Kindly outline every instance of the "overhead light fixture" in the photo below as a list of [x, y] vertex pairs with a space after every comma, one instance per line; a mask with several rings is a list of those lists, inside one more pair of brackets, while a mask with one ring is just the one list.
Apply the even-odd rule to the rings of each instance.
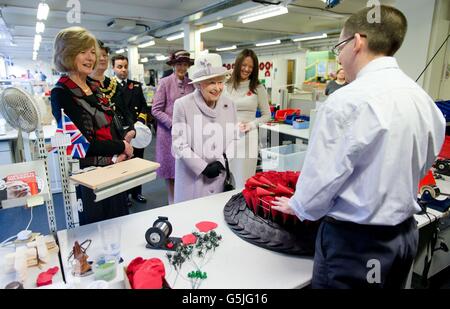
[[216, 47], [216, 51], [222, 51], [233, 50], [237, 49], [237, 46], [235, 45], [230, 46], [217, 48]]
[[279, 40], [274, 40], [272, 41], [263, 42], [259, 43], [257, 43], [254, 45], [258, 47], [265, 46], [280, 44], [282, 42]]
[[150, 41], [145, 43], [143, 43], [138, 45], [138, 48], [144, 48], [155, 45], [155, 41], [153, 40]]
[[283, 6], [277, 6], [275, 7], [265, 8], [256, 12], [248, 14], [242, 16], [237, 19], [243, 22], [241, 23], [248, 23], [276, 16], [281, 15], [288, 13], [288, 11], [287, 7]]
[[40, 47], [40, 44], [42, 40], [42, 36], [40, 34], [36, 34], [34, 37], [34, 44], [33, 49], [34, 51], [38, 51]]
[[140, 62], [144, 63], [148, 62], [148, 58], [146, 57], [143, 58], [142, 59], [141, 57]]
[[166, 39], [167, 41], [171, 41], [179, 39], [184, 38], [184, 32], [180, 32], [180, 33], [175, 34], [167, 37]]
[[38, 20], [47, 20], [47, 19], [49, 12], [49, 5], [44, 2], [40, 2], [38, 6], [37, 17]]
[[164, 61], [168, 59], [168, 57], [163, 55], [158, 55], [155, 57], [157, 61]]
[[303, 41], [318, 39], [326, 38], [328, 37], [326, 33], [322, 33], [321, 35], [310, 35], [293, 38], [292, 41], [296, 42]]
[[125, 52], [125, 49], [121, 48], [123, 49], [116, 50], [115, 54], [116, 53], [117, 54], [121, 54]]
[[136, 35], [131, 37], [128, 39], [128, 42], [133, 42], [137, 40], [138, 38], [138, 36]]
[[36, 33], [43, 33], [45, 30], [45, 24], [43, 22], [39, 22], [39, 20], [36, 24]]
[[218, 23], [199, 29], [199, 32], [202, 33], [208, 32], [214, 30], [220, 29], [223, 28], [223, 24], [219, 22]]
[[34, 51], [32, 56], [32, 60], [34, 61], [37, 60], [38, 53], [36, 52], [38, 51]]

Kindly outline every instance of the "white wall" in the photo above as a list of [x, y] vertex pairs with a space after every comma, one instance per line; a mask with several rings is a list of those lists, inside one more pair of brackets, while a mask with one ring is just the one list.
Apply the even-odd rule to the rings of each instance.
[[[402, 46], [396, 54], [395, 57], [397, 58], [400, 68], [409, 76], [415, 80], [424, 68], [427, 62], [429, 43], [431, 35], [433, 16], [436, 0], [397, 0], [394, 5], [404, 13], [408, 21], [408, 28], [406, 36]], [[423, 86], [424, 80], [423, 76], [418, 82], [419, 85]]]

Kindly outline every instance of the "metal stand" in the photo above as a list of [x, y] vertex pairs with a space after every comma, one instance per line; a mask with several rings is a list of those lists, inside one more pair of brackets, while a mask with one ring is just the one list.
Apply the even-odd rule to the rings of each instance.
[[47, 155], [45, 148], [44, 139], [44, 134], [41, 126], [36, 132], [38, 147], [39, 158], [43, 160], [44, 162], [46, 177], [49, 193], [49, 198], [46, 202], [46, 206], [49, 226], [49, 228], [52, 233], [56, 233], [57, 229], [56, 222], [56, 217], [54, 209], [51, 185], [48, 168]]

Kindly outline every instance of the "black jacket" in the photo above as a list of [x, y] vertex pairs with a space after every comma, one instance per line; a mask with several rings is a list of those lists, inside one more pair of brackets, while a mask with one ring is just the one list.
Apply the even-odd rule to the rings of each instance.
[[142, 84], [136, 81], [130, 80], [128, 79], [125, 87], [119, 86], [121, 87], [121, 91], [123, 98], [124, 104], [130, 112], [133, 120], [133, 122], [140, 121], [145, 124], [147, 123], [147, 114], [149, 114], [149, 109], [145, 98], [143, 93]]

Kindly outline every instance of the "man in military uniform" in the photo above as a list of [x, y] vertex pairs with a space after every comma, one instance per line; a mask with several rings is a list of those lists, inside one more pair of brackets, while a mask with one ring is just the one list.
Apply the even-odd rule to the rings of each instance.
[[[120, 86], [124, 104], [129, 110], [132, 116], [133, 123], [139, 121], [146, 124], [147, 120], [148, 109], [146, 100], [144, 96], [141, 83], [128, 79], [128, 58], [122, 55], [117, 55], [112, 58], [112, 65], [117, 81]], [[138, 186], [130, 190], [129, 193], [131, 193], [133, 199], [141, 203], [146, 203], [146, 199], [142, 194], [142, 186]], [[140, 149], [134, 148], [134, 155], [137, 157], [143, 158], [144, 153], [144, 149]]]

